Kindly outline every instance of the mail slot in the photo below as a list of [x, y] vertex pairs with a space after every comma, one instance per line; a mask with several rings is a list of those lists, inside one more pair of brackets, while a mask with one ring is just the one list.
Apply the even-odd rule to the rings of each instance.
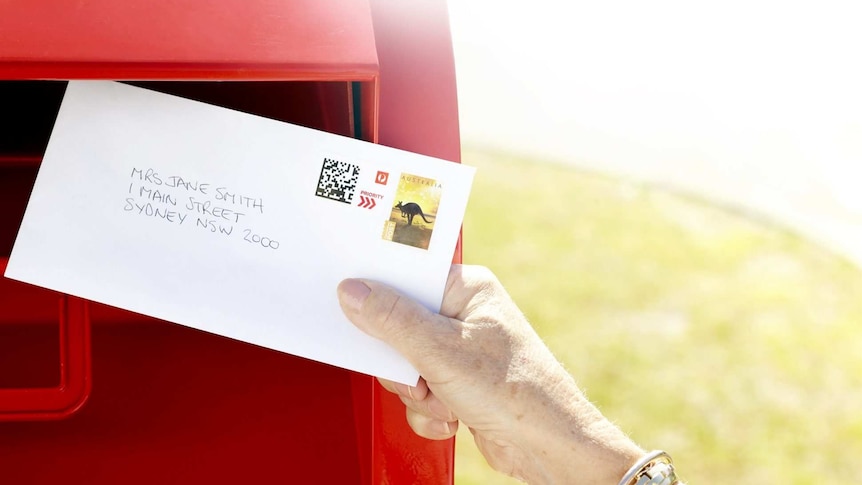
[[[358, 483], [453, 483], [453, 442], [432, 442], [414, 436], [405, 422], [403, 406], [369, 377], [0, 278], [0, 483]], [[208, 2], [182, 7], [170, 0], [131, 1], [93, 0], [84, 3], [15, 1], [5, 6], [0, 22], [0, 198], [0, 271], [4, 268], [68, 79], [114, 79], [185, 97], [455, 161], [460, 160], [454, 73], [445, 2], [412, 3], [393, 0], [357, 0], [270, 2], [264, 0]], [[453, 259], [460, 260], [460, 245]]]

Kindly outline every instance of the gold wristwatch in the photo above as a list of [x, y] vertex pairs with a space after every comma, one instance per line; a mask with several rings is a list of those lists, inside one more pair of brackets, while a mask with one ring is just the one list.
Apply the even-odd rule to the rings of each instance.
[[636, 462], [623, 477], [618, 485], [685, 485], [677, 478], [671, 457], [664, 451], [657, 450], [649, 453]]

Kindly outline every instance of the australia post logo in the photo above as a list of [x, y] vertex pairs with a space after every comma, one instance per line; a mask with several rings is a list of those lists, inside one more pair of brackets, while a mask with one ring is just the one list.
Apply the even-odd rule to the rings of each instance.
[[377, 171], [375, 182], [378, 184], [385, 185], [387, 184], [389, 175], [388, 172], [381, 171]]

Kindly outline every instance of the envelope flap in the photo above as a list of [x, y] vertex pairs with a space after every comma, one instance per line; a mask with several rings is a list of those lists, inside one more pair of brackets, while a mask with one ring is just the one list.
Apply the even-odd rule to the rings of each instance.
[[11, 0], [4, 3], [3, 13], [0, 17], [0, 44], [4, 45], [0, 65], [0, 78], [89, 78], [116, 79], [171, 78], [171, 74], [197, 72], [199, 78], [284, 79], [288, 74], [290, 79], [367, 80], [377, 75], [377, 59], [369, 4], [362, 0], [297, 0], [288, 2], [272, 0], [225, 0], [213, 1], [191, 0], [84, 0], [73, 2], [65, 0]]

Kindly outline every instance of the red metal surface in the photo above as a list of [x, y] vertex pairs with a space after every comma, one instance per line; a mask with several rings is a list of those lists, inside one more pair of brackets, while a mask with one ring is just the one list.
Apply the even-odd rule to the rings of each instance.
[[[401, 403], [380, 389], [372, 378], [99, 305], [92, 305], [92, 393], [86, 405], [66, 420], [49, 422], [24, 421], [0, 423], [0, 483], [134, 484], [155, 483], [452, 483], [454, 442], [433, 442], [416, 437], [408, 428]], [[217, 85], [169, 84], [154, 87], [264, 115], [344, 134], [353, 133], [353, 92], [346, 81], [360, 81], [362, 138], [455, 161], [460, 157], [453, 63], [444, 1], [400, 2], [391, 0], [322, 2], [269, 0], [213, 2], [160, 0], [151, 2], [5, 0], [0, 21], [0, 79], [70, 78], [222, 80], [310, 80], [327, 82]], [[37, 136], [6, 152], [0, 135], [0, 183], [17, 187], [6, 196], [13, 205], [25, 201], [44, 142]], [[27, 309], [16, 299], [0, 308], [0, 330], [33, 331], [42, 341], [52, 342], [46, 315], [56, 315], [56, 304], [32, 295], [43, 303]], [[54, 379], [50, 345], [39, 351], [14, 353], [14, 366], [0, 359], [0, 388], [19, 377]], [[0, 213], [0, 257], [5, 256], [21, 215]]]
[[[88, 0], [73, 2], [62, 0], [4, 0], [0, 7], [0, 79], [86, 79], [208, 81], [320, 81], [324, 84], [338, 84], [352, 101], [352, 82], [359, 82], [362, 95], [359, 101], [363, 140], [376, 141], [378, 62], [368, 0], [333, 0], [323, 3], [312, 0], [225, 0], [217, 2], [198, 0], [160, 0], [140, 1]], [[352, 115], [353, 102], [346, 105], [314, 107], [325, 115], [346, 106]], [[275, 104], [267, 110], [281, 112], [288, 108]], [[279, 96], [272, 87], [265, 96]], [[299, 122], [308, 126], [322, 126], [317, 124]], [[0, 161], [5, 156], [0, 145]]]
[[158, 0], [136, 1], [96, 0], [3, 0], [0, 19], [0, 78], [65, 79], [104, 77], [107, 70], [111, 71], [109, 79], [284, 79], [289, 72], [298, 80], [369, 80], [378, 73], [368, 2], [360, 0], [292, 0], [288, 2], [281, 0]]
[[14, 422], [0, 424], [0, 484], [102, 484], [277, 483], [357, 483], [359, 466], [349, 374], [341, 370], [243, 344], [176, 325], [153, 321], [120, 324], [95, 321], [93, 328], [93, 389], [89, 402], [69, 419], [51, 422]]
[[[86, 301], [0, 278], [0, 421], [32, 419], [53, 419], [65, 417], [76, 411], [88, 397], [91, 387], [89, 322]], [[28, 195], [36, 174], [36, 168], [31, 159], [8, 156], [0, 162], [0, 205], [4, 208], [0, 213], [0, 275], [5, 271], [7, 259]], [[32, 354], [39, 357], [35, 364], [22, 369]]]
[[[56, 419], [70, 415], [82, 406], [89, 395], [91, 386], [90, 363], [90, 336], [86, 302], [77, 298], [66, 296], [3, 279], [0, 282], [0, 307], [13, 309], [0, 315], [3, 337], [0, 341], [0, 361], [3, 368], [14, 368], [19, 352], [26, 349], [8, 347], [21, 342], [13, 337], [20, 332], [27, 332], [28, 328], [21, 328], [20, 324], [24, 318], [14, 318], [20, 315], [27, 319], [40, 318], [46, 309], [54, 308], [52, 318], [37, 323], [44, 325], [59, 325], [58, 340], [59, 359], [42, 360], [51, 365], [58, 366], [57, 379], [53, 385], [0, 389], [0, 421]], [[0, 273], [5, 271], [7, 259], [0, 259]]]
[[[371, 0], [380, 69], [379, 140], [381, 144], [460, 162], [460, 145], [454, 63], [445, 1], [431, 1]], [[452, 484], [454, 479], [454, 439], [442, 442], [425, 440], [416, 436], [406, 423], [404, 407], [397, 397], [375, 386], [373, 390], [373, 407], [372, 484]], [[453, 261], [461, 262], [460, 243]]]
[[[201, 483], [267, 482], [274, 479], [304, 483], [357, 483], [370, 467], [370, 430], [360, 437], [358, 430], [370, 426], [370, 393], [355, 406], [350, 372], [99, 305], [93, 305], [93, 390], [88, 404], [68, 419], [50, 424], [19, 421], [34, 414], [26, 412], [51, 403], [47, 396], [30, 393], [39, 403], [8, 399], [4, 402], [10, 407], [19, 406], [15, 423], [0, 424], [0, 483], [55, 483], [61, 478], [68, 483], [106, 484], [117, 483]], [[350, 135], [350, 95], [343, 83], [300, 83], [269, 83], [157, 84], [153, 87], [339, 133]], [[38, 168], [33, 156], [14, 159], [8, 155], [0, 169], [0, 197], [8, 210], [0, 213], [0, 253], [7, 256]], [[4, 286], [3, 327], [7, 332], [44, 334], [34, 323], [56, 308], [56, 300], [27, 308]], [[42, 353], [5, 353], [15, 360], [0, 368], [0, 382], [9, 381], [18, 373], [31, 374], [47, 360]], [[36, 289], [22, 285], [18, 288], [33, 301]], [[24, 151], [39, 145], [37, 136]], [[57, 466], [38, 466], [47, 459]]]

